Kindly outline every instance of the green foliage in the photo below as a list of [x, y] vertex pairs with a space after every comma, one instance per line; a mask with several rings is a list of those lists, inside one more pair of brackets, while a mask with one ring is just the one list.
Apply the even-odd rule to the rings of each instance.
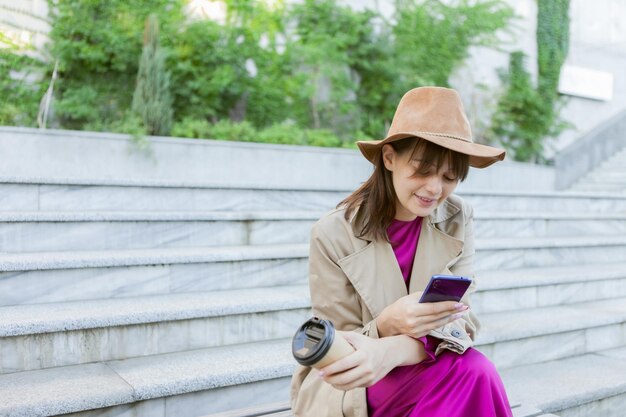
[[147, 18], [144, 39], [144, 45], [137, 75], [137, 83], [132, 102], [132, 109], [141, 119], [145, 125], [148, 133], [152, 135], [168, 135], [171, 129], [172, 119], [172, 111], [169, 87], [169, 74], [165, 69], [165, 61], [163, 53], [159, 45], [158, 21], [156, 15], [152, 14]]
[[[182, 0], [147, 0], [137, 1], [111, 0], [104, 2], [97, 0], [48, 0], [53, 25], [50, 34], [52, 56], [60, 61], [59, 76], [56, 86], [56, 103], [55, 110], [60, 123], [65, 127], [79, 129], [88, 123], [101, 123], [106, 124], [124, 117], [131, 104], [142, 46], [142, 36], [145, 19], [151, 13], [155, 13], [161, 23], [161, 34], [165, 41], [174, 35], [183, 21]], [[80, 109], [87, 106], [91, 109]]]
[[282, 123], [280, 124], [275, 124], [266, 128], [258, 134], [257, 141], [265, 143], [288, 144], [306, 145], [306, 138], [305, 131], [298, 126], [292, 123]]
[[569, 10], [570, 0], [538, 0], [537, 30], [538, 76], [538, 90], [544, 99], [553, 104], [556, 100], [561, 68], [567, 56], [569, 45]]
[[245, 70], [245, 56], [239, 51], [234, 31], [211, 21], [200, 21], [187, 26], [174, 41], [170, 62], [172, 70], [172, 84], [177, 86], [174, 92], [174, 103], [176, 118], [194, 117], [215, 121], [228, 118], [228, 111], [235, 106], [238, 99], [245, 91], [248, 77]]
[[497, 44], [495, 32], [504, 28], [513, 13], [504, 0], [458, 0], [444, 3], [437, 0], [398, 0], [395, 20], [389, 22], [373, 10], [354, 10], [331, 0], [304, 0], [300, 2], [249, 0], [226, 0], [227, 11], [224, 22], [185, 19], [183, 10], [186, 0], [144, 0], [133, 2], [121, 0], [49, 0], [52, 24], [52, 56], [61, 63], [55, 93], [55, 113], [62, 127], [133, 132], [141, 130], [131, 112], [134, 87], [146, 84], [138, 65], [142, 50], [142, 26], [147, 16], [154, 12], [160, 24], [161, 45], [165, 54], [165, 71], [169, 72], [173, 114], [172, 134], [176, 136], [315, 145], [353, 147], [355, 139], [383, 137], [400, 96], [410, 88], [427, 84], [447, 85], [452, 72], [466, 59], [470, 46]]
[[253, 125], [247, 121], [239, 122], [233, 122], [229, 120], [221, 120], [210, 127], [210, 131], [208, 132], [209, 136], [207, 138], [212, 139], [232, 141], [241, 141], [248, 142], [255, 141], [255, 137], [257, 136], [257, 132]]
[[285, 26], [289, 24], [284, 3], [280, 0], [269, 2], [254, 0], [228, 0], [227, 27], [236, 28], [237, 50], [246, 57], [244, 64], [246, 68], [245, 79], [245, 91], [240, 95], [234, 108], [230, 109], [229, 116], [232, 120], [248, 120], [255, 126], [260, 128], [294, 118], [294, 106], [290, 105], [290, 101], [302, 78], [293, 71], [295, 61], [291, 55], [282, 51], [284, 42], [289, 43]]
[[294, 21], [295, 29], [289, 51], [295, 61], [295, 70], [307, 74], [293, 98], [295, 102], [308, 109], [306, 113], [299, 114], [298, 121], [303, 125], [317, 129], [327, 127], [340, 134], [355, 130], [357, 103], [352, 97], [359, 86], [352, 75], [351, 68], [355, 54], [359, 54], [361, 46], [361, 31], [374, 32], [371, 22], [373, 16], [372, 12], [356, 12], [348, 7], [339, 6], [332, 0], [306, 0], [301, 4], [295, 4], [289, 11], [289, 20]]
[[458, 0], [444, 4], [441, 0], [409, 1], [397, 1], [397, 23], [392, 30], [395, 37], [394, 50], [399, 62], [400, 90], [405, 91], [415, 86], [426, 85], [448, 86], [448, 81], [451, 74], [468, 56], [470, 46], [493, 46], [497, 44], [496, 31], [504, 28], [513, 15], [512, 9], [502, 2], [491, 0], [479, 2], [468, 0]]
[[209, 122], [205, 120], [196, 119], [189, 117], [187, 117], [182, 120], [174, 124], [172, 128], [171, 135], [176, 137], [193, 138], [207, 138], [211, 137], [211, 126]]
[[335, 147], [342, 146], [342, 142], [333, 132], [323, 129], [304, 129], [293, 123], [286, 122], [274, 124], [259, 131], [248, 122], [234, 122], [227, 120], [222, 120], [212, 125], [204, 120], [188, 118], [174, 125], [172, 132], [174, 136], [232, 141], [255, 142], [265, 143]]
[[467, 0], [460, 0], [444, 3], [438, 0], [417, 1], [413, 0], [397, 0], [396, 5], [396, 20], [395, 25], [384, 27], [377, 38], [365, 40], [370, 45], [358, 61], [357, 72], [362, 80], [362, 85], [358, 92], [360, 105], [366, 109], [362, 130], [367, 134], [374, 137], [382, 137], [385, 133], [401, 95], [412, 88], [427, 85], [448, 86], [450, 77], [455, 69], [459, 67], [467, 57], [471, 46], [497, 46], [496, 31], [504, 29], [513, 16], [513, 10], [502, 1], [492, 0], [479, 2]]
[[525, 55], [519, 51], [511, 54], [508, 73], [499, 73], [506, 91], [500, 98], [492, 120], [491, 132], [492, 140], [498, 138], [506, 148], [510, 150], [515, 160], [529, 162], [546, 162], [544, 155], [546, 146], [549, 146], [549, 139], [555, 137], [572, 125], [561, 118], [559, 114], [565, 102], [558, 95], [558, 86], [561, 67], [567, 55], [569, 34], [569, 20], [568, 16], [569, 0], [538, 0], [538, 11], [537, 43], [538, 49], [538, 78], [537, 87], [533, 86], [530, 76], [525, 67]]
[[342, 141], [332, 132], [328, 130], [324, 129], [320, 129], [316, 130], [306, 130], [306, 141], [307, 145], [313, 146], [326, 147], [337, 147], [342, 146]]
[[513, 153], [514, 160], [528, 161], [543, 153], [543, 142], [535, 139], [542, 136], [549, 122], [545, 117], [546, 105], [540, 96], [533, 87], [530, 76], [525, 67], [525, 56], [521, 51], [510, 54], [510, 59], [508, 72], [501, 72], [500, 76], [507, 89], [500, 99], [493, 117], [491, 128], [495, 136], [502, 139], [506, 148]]
[[288, 78], [289, 57], [277, 51], [277, 34], [282, 31], [283, 18], [281, 5], [271, 10], [260, 1], [229, 1], [227, 19], [229, 24], [225, 26], [213, 21], [198, 21], [186, 26], [173, 42], [173, 51], [169, 62], [172, 69], [175, 100], [175, 117], [180, 120], [184, 118], [205, 119], [214, 123], [222, 119], [230, 119], [234, 121], [249, 120], [254, 126], [261, 127], [290, 118], [290, 108], [287, 104], [289, 88], [293, 81]]
[[0, 108], [0, 125], [36, 126], [39, 102], [45, 91], [45, 85], [39, 79], [43, 70], [43, 63], [36, 59], [26, 55], [23, 49], [14, 44], [10, 43], [8, 39], [0, 38], [0, 42], [4, 43], [6, 47], [0, 48], [0, 97], [2, 97], [2, 104]]
[[[103, 94], [95, 86], [75, 84], [74, 88], [67, 88], [64, 92], [61, 99], [56, 102], [55, 106], [55, 110], [58, 115], [63, 118], [64, 124], [69, 127], [77, 125], [94, 125], [102, 122], [102, 119], [110, 121], [120, 118], [100, 118], [100, 111], [102, 104]], [[64, 85], [62, 80], [57, 83], [58, 88]]]
[[121, 118], [112, 121], [103, 122], [95, 121], [84, 125], [84, 130], [93, 131], [119, 133], [130, 134], [131, 136], [138, 137], [144, 136], [148, 134], [144, 123], [140, 116], [131, 111], [127, 111]]
[[130, 138], [136, 149], [151, 157], [154, 157], [150, 146], [150, 142], [146, 136], [148, 133], [144, 123], [140, 116], [129, 110], [121, 118], [111, 121], [96, 121], [88, 123], [83, 126], [83, 130], [92, 131], [117, 133], [130, 135]]

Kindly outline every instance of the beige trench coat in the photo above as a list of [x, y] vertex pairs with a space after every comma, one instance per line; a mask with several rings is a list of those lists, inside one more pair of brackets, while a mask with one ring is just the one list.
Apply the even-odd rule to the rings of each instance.
[[[313, 312], [316, 316], [332, 320], [338, 330], [355, 331], [378, 339], [375, 319], [386, 307], [408, 293], [391, 245], [387, 241], [373, 240], [370, 236], [356, 237], [363, 224], [357, 212], [349, 222], [344, 219], [344, 209], [338, 209], [327, 214], [314, 225], [311, 232], [309, 267], [309, 282]], [[409, 292], [423, 291], [431, 276], [435, 274], [451, 274], [473, 277], [473, 220], [471, 207], [459, 197], [452, 195], [437, 208], [433, 214], [424, 219], [412, 270]], [[358, 388], [345, 392], [334, 388], [320, 379], [315, 371], [308, 367], [299, 366], [293, 376], [291, 386], [291, 406], [296, 417], [367, 417], [366, 388]], [[429, 333], [442, 340], [436, 352], [437, 356], [444, 348], [461, 354], [473, 343], [479, 324], [472, 311], [465, 316]], [[462, 301], [470, 306], [469, 296], [477, 287], [474, 281]]]

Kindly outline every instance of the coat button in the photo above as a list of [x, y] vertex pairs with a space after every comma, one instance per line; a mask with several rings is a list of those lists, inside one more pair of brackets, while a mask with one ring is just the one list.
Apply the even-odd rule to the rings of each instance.
[[461, 332], [460, 331], [455, 329], [456, 330], [452, 330], [451, 334], [454, 338], [455, 337], [459, 338], [461, 336]]

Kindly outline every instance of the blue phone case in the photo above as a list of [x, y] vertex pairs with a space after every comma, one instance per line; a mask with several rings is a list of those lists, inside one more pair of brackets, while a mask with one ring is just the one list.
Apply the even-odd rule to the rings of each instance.
[[426, 302], [454, 301], [459, 302], [473, 281], [469, 278], [460, 276], [446, 275], [434, 275], [431, 278], [419, 302], [421, 303]]

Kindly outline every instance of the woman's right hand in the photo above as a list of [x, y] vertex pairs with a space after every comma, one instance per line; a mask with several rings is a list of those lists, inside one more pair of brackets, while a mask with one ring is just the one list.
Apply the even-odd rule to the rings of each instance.
[[467, 305], [450, 301], [423, 303], [419, 303], [422, 292], [415, 292], [399, 299], [392, 304], [386, 307], [383, 311], [376, 319], [376, 323], [379, 335], [381, 337], [397, 335], [406, 335], [417, 338], [427, 335], [432, 330], [443, 326], [462, 317], [469, 308]]

